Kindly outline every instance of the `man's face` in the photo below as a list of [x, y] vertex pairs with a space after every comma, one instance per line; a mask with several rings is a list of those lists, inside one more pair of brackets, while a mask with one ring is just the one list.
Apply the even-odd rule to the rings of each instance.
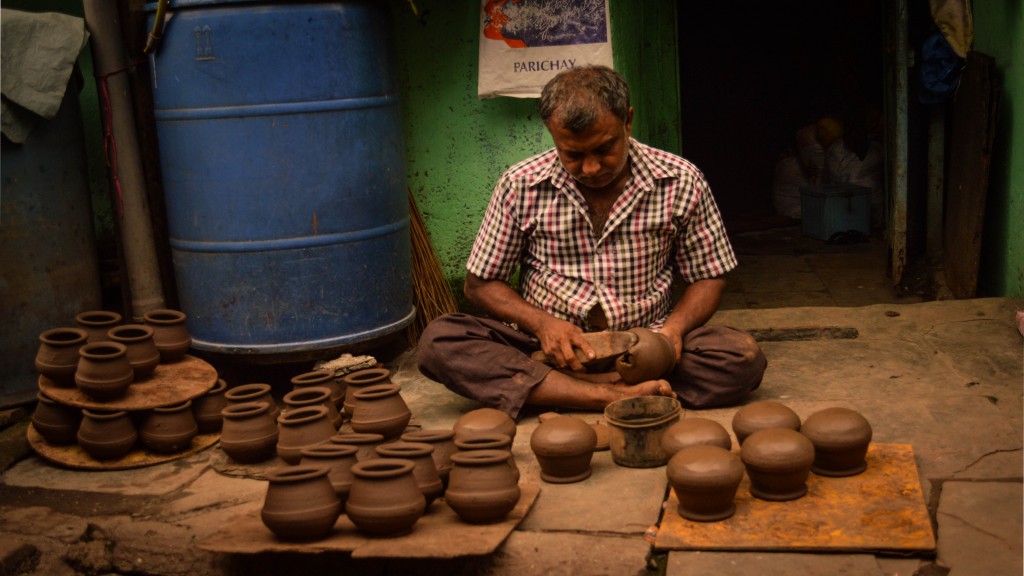
[[595, 191], [601, 191], [621, 182], [626, 174], [633, 111], [631, 107], [625, 123], [609, 111], [603, 111], [592, 125], [580, 132], [573, 132], [558, 125], [558, 121], [553, 121], [548, 124], [559, 158], [565, 168], [576, 181], [586, 188]]

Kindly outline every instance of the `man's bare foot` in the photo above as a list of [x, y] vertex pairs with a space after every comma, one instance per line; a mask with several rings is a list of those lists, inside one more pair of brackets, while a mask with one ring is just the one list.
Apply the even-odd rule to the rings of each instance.
[[652, 380], [643, 382], [630, 386], [623, 385], [622, 389], [624, 396], [663, 396], [673, 398], [677, 397], [667, 380], [662, 379], [660, 380]]

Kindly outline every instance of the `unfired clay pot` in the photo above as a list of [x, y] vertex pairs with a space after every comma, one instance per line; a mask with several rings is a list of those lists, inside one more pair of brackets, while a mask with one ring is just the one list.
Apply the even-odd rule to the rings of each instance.
[[776, 501], [785, 501], [797, 499], [805, 495], [807, 491], [806, 483], [814, 457], [814, 446], [808, 438], [799, 432], [788, 428], [767, 428], [755, 432], [745, 439], [741, 448], [741, 457], [750, 478], [750, 490], [752, 495], [763, 500]]
[[865, 458], [872, 436], [872, 429], [868, 421], [857, 411], [841, 407], [831, 407], [812, 414], [802, 423], [801, 432], [813, 443], [815, 450], [815, 459], [810, 470], [822, 476], [841, 477], [857, 475], [864, 471], [867, 466]]
[[343, 406], [346, 414], [351, 417], [354, 411], [355, 405], [354, 393], [365, 387], [381, 384], [391, 384], [391, 371], [386, 368], [380, 367], [374, 367], [353, 372], [345, 375], [341, 380], [345, 385], [345, 397], [343, 401]]
[[707, 522], [723, 520], [735, 514], [735, 495], [744, 475], [744, 467], [739, 457], [720, 446], [710, 445], [694, 445], [680, 450], [671, 457], [667, 466], [667, 473], [669, 482], [679, 501], [678, 512], [682, 517], [690, 520]]
[[458, 451], [457, 453], [481, 450], [500, 450], [508, 452], [509, 456], [509, 465], [517, 482], [521, 475], [514, 457], [511, 452], [512, 443], [512, 439], [505, 434], [498, 432], [479, 432], [473, 434], [461, 436], [455, 435], [454, 443]]
[[146, 414], [139, 428], [139, 437], [143, 445], [154, 452], [167, 454], [181, 452], [191, 447], [192, 440], [198, 433], [198, 427], [191, 410], [192, 401], [185, 401], [174, 405], [154, 408]]
[[116, 312], [102, 310], [82, 311], [75, 316], [75, 325], [88, 332], [88, 342], [97, 342], [109, 340], [108, 331], [122, 322], [122, 316]]
[[113, 327], [108, 332], [108, 339], [125, 345], [127, 349], [126, 355], [133, 370], [135, 382], [149, 377], [160, 362], [161, 356], [153, 339], [153, 329], [148, 326], [137, 324], [126, 324]]
[[415, 465], [413, 473], [418, 485], [423, 493], [428, 507], [444, 493], [444, 486], [438, 473], [432, 457], [433, 446], [425, 443], [409, 442], [400, 441], [384, 444], [377, 446], [376, 451], [381, 458], [398, 458], [412, 461]]
[[329, 419], [327, 407], [321, 405], [316, 405], [293, 409], [283, 413], [278, 417], [279, 435], [277, 446], [277, 455], [287, 463], [293, 465], [298, 464], [301, 458], [301, 450], [306, 447], [324, 443], [336, 432]]
[[411, 412], [401, 395], [399, 386], [392, 384], [379, 384], [362, 388], [354, 394], [355, 407], [351, 417], [350, 423], [354, 431], [360, 433], [377, 433], [383, 435], [386, 440], [398, 438], [405, 430], [411, 418]]
[[293, 390], [297, 390], [308, 387], [327, 387], [330, 391], [330, 396], [335, 406], [335, 409], [339, 411], [343, 408], [344, 394], [344, 390], [335, 377], [333, 371], [322, 369], [303, 373], [293, 377], [290, 381], [293, 386]]
[[262, 522], [277, 536], [283, 540], [296, 541], [309, 541], [322, 539], [330, 534], [342, 510], [342, 506], [328, 479], [328, 468], [324, 466], [289, 466], [272, 470], [267, 473], [268, 487], [261, 513]]
[[508, 463], [510, 452], [501, 450], [473, 450], [452, 455], [453, 467], [450, 475], [448, 488], [445, 493], [445, 501], [463, 521], [470, 523], [492, 523], [504, 520], [515, 506], [521, 495], [520, 489]]
[[265, 402], [245, 402], [247, 403], [229, 404], [222, 410], [223, 423], [220, 440], [220, 446], [231, 459], [243, 463], [262, 462], [274, 456], [279, 435], [277, 424], [269, 412], [269, 405]]
[[109, 401], [123, 397], [134, 380], [134, 373], [126, 355], [127, 349], [123, 344], [110, 341], [100, 341], [85, 344], [79, 351], [79, 361], [75, 376], [75, 383], [80, 390], [91, 398], [98, 401]]
[[729, 451], [732, 447], [732, 440], [724, 426], [710, 419], [693, 417], [695, 418], [685, 418], [673, 424], [666, 429], [660, 441], [662, 449], [669, 458], [681, 450], [690, 446], [703, 445], [717, 446]]
[[438, 474], [446, 487], [448, 476], [452, 466], [450, 457], [457, 451], [454, 441], [454, 431], [449, 429], [427, 429], [403, 433], [400, 439], [406, 442], [419, 442], [430, 444], [434, 449], [431, 454], [435, 464]]
[[219, 432], [222, 427], [223, 418], [221, 412], [227, 404], [227, 400], [224, 395], [227, 389], [226, 380], [218, 379], [214, 387], [202, 395], [193, 400], [192, 411], [197, 423], [199, 434], [210, 434]]
[[78, 328], [61, 327], [47, 330], [38, 335], [40, 344], [34, 362], [37, 371], [58, 386], [69, 387], [74, 386], [74, 376], [77, 369], [79, 358], [79, 349], [87, 342], [88, 334], [85, 330]]
[[354, 446], [329, 443], [325, 443], [304, 448], [300, 452], [301, 456], [300, 465], [327, 466], [329, 470], [328, 478], [342, 505], [343, 510], [349, 494], [354, 476], [351, 471], [351, 467], [357, 463], [356, 454], [358, 449]]
[[597, 435], [591, 426], [579, 419], [571, 416], [559, 416], [545, 420], [531, 434], [530, 445], [541, 468], [541, 479], [550, 483], [571, 483], [584, 480], [591, 475], [591, 460], [597, 444]]
[[486, 407], [473, 410], [464, 414], [458, 418], [453, 427], [456, 437], [464, 437], [481, 433], [501, 433], [514, 440], [517, 430], [515, 422], [510, 416], [498, 409]]
[[628, 331], [637, 336], [637, 342], [630, 346], [625, 354], [616, 359], [616, 370], [625, 382], [632, 385], [651, 380], [659, 379], [669, 372], [675, 365], [675, 350], [668, 338], [661, 334], [646, 328], [633, 328]]
[[753, 402], [742, 407], [734, 414], [731, 425], [739, 443], [742, 444], [748, 436], [757, 431], [762, 429], [778, 427], [799, 430], [801, 424], [799, 416], [790, 408], [778, 402], [765, 400]]
[[82, 418], [81, 410], [56, 402], [41, 392], [37, 392], [37, 398], [38, 402], [33, 412], [31, 419], [32, 426], [36, 431], [47, 443], [57, 445], [66, 445], [75, 443], [78, 429]]
[[342, 423], [342, 417], [331, 397], [331, 391], [328, 387], [318, 386], [308, 386], [294, 389], [283, 397], [283, 401], [287, 410], [306, 406], [321, 405], [328, 409], [328, 417], [333, 426], [336, 430]]
[[280, 415], [280, 410], [271, 393], [272, 389], [270, 385], [265, 383], [251, 383], [229, 388], [225, 393], [225, 398], [229, 404], [236, 404], [252, 402], [266, 402], [272, 419], [276, 422], [277, 417]]
[[380, 434], [372, 433], [338, 433], [329, 438], [330, 443], [354, 446], [358, 449], [356, 456], [359, 462], [378, 458], [375, 448], [384, 442], [384, 437]]
[[192, 339], [186, 324], [186, 315], [181, 311], [166, 309], [149, 310], [144, 315], [144, 323], [154, 329], [153, 339], [161, 355], [161, 362], [168, 363], [177, 361], [184, 357], [191, 347]]
[[378, 458], [357, 463], [352, 468], [354, 478], [346, 507], [348, 517], [362, 533], [372, 536], [393, 536], [408, 533], [423, 514], [426, 506], [426, 500], [413, 474], [415, 464], [409, 460], [385, 458]]
[[137, 431], [127, 412], [102, 410], [83, 409], [83, 419], [77, 433], [77, 440], [80, 447], [88, 454], [98, 460], [117, 460], [130, 453], [136, 443], [138, 436]]

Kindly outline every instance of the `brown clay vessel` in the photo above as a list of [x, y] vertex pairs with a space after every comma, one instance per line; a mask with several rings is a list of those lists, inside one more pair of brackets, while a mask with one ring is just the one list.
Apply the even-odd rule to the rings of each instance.
[[33, 412], [31, 419], [32, 426], [36, 431], [47, 443], [57, 445], [66, 445], [75, 443], [78, 429], [82, 418], [81, 410], [56, 402], [41, 392], [37, 392], [37, 404]]
[[723, 520], [735, 514], [735, 495], [744, 475], [744, 467], [739, 457], [720, 446], [700, 444], [687, 447], [680, 450], [671, 457], [667, 466], [667, 473], [670, 484], [679, 501], [678, 512], [682, 517], [690, 520], [706, 522]]
[[229, 404], [222, 410], [223, 423], [219, 442], [222, 449], [231, 459], [243, 463], [262, 462], [274, 456], [279, 435], [277, 424], [269, 412], [269, 405], [265, 402], [245, 402], [247, 403]]
[[163, 309], [149, 310], [144, 315], [144, 323], [153, 328], [154, 332], [153, 338], [156, 346], [161, 356], [161, 362], [168, 363], [175, 362], [183, 358], [191, 347], [192, 339], [186, 324], [187, 316], [182, 312], [177, 310]]
[[865, 457], [872, 437], [872, 429], [868, 421], [857, 411], [841, 407], [833, 407], [824, 409], [813, 414], [804, 421], [800, 431], [813, 443], [815, 450], [815, 457], [811, 469], [815, 473], [823, 476], [840, 477], [858, 475], [867, 468]]
[[505, 434], [498, 432], [478, 432], [473, 434], [460, 436], [456, 435], [454, 441], [457, 451], [456, 453], [480, 450], [502, 450], [508, 452], [509, 456], [509, 465], [512, 469], [515, 480], [518, 482], [521, 475], [518, 465], [511, 451], [512, 447], [512, 439]]
[[116, 312], [102, 310], [82, 311], [75, 316], [75, 325], [88, 332], [88, 342], [97, 342], [109, 340], [108, 331], [122, 322], [122, 316]]
[[391, 370], [381, 367], [375, 367], [352, 372], [343, 376], [344, 390], [345, 396], [343, 402], [343, 407], [346, 414], [351, 417], [355, 408], [355, 392], [365, 387], [381, 384], [391, 384]]
[[362, 533], [372, 536], [394, 536], [409, 533], [425, 511], [426, 500], [413, 474], [414, 463], [406, 459], [376, 458], [355, 464], [352, 468], [354, 478], [346, 506], [348, 517]]
[[309, 386], [305, 387], [295, 388], [284, 396], [283, 401], [287, 410], [306, 406], [321, 405], [328, 409], [328, 419], [336, 430], [342, 423], [342, 417], [331, 397], [331, 389], [321, 386]]
[[351, 468], [357, 461], [356, 457], [357, 447], [353, 446], [329, 443], [325, 443], [304, 448], [300, 452], [301, 456], [300, 465], [306, 465], [325, 466], [329, 468], [328, 478], [333, 489], [341, 502], [343, 511], [347, 500], [353, 478]]
[[227, 404], [227, 400], [224, 395], [227, 389], [227, 384], [225, 380], [218, 378], [216, 384], [207, 392], [193, 400], [192, 409], [193, 415], [196, 420], [199, 434], [210, 434], [219, 432], [222, 427], [222, 420], [221, 412]]
[[768, 400], [750, 403], [737, 410], [732, 419], [732, 428], [740, 445], [752, 433], [762, 429], [780, 427], [798, 431], [800, 427], [800, 418], [793, 410], [781, 403]]
[[280, 413], [280, 409], [277, 404], [272, 395], [272, 389], [270, 385], [265, 383], [250, 383], [229, 388], [224, 394], [228, 404], [236, 404], [252, 402], [266, 402], [271, 416], [275, 422]]
[[272, 470], [266, 474], [268, 486], [261, 514], [262, 521], [279, 539], [293, 541], [311, 541], [325, 538], [330, 534], [342, 510], [342, 506], [328, 479], [329, 469], [325, 466], [289, 466]]
[[452, 466], [450, 457], [457, 451], [454, 441], [454, 431], [449, 429], [427, 429], [403, 433], [400, 439], [406, 442], [419, 442], [430, 444], [434, 449], [431, 455], [438, 473], [444, 485], [447, 486], [448, 476]]
[[669, 372], [675, 365], [675, 350], [668, 338], [661, 334], [646, 328], [633, 328], [628, 331], [637, 336], [637, 341], [628, 347], [627, 352], [616, 359], [615, 368], [624, 381], [630, 385], [660, 378]]
[[77, 433], [77, 440], [80, 447], [88, 454], [98, 460], [117, 460], [127, 455], [135, 446], [138, 436], [137, 431], [127, 412], [118, 411], [83, 409], [83, 419]]
[[168, 454], [181, 452], [191, 447], [192, 440], [198, 433], [198, 426], [192, 413], [192, 401], [185, 401], [171, 406], [153, 408], [147, 413], [139, 428], [139, 438], [144, 446], [154, 452]]
[[666, 455], [670, 458], [679, 451], [690, 446], [703, 445], [711, 445], [720, 447], [728, 451], [732, 450], [732, 440], [724, 426], [712, 420], [704, 418], [685, 418], [668, 427], [661, 438], [661, 446]]
[[591, 426], [579, 419], [571, 416], [560, 416], [546, 420], [531, 433], [530, 445], [541, 468], [541, 479], [549, 483], [571, 483], [583, 480], [591, 476], [591, 460], [597, 444], [597, 435]]
[[306, 447], [324, 443], [336, 432], [329, 419], [327, 407], [320, 405], [292, 409], [278, 416], [279, 434], [277, 446], [277, 455], [287, 463], [293, 465], [298, 464], [301, 458], [301, 450]]
[[424, 443], [398, 441], [377, 446], [376, 451], [381, 458], [398, 458], [412, 461], [415, 465], [413, 473], [417, 483], [424, 495], [427, 508], [444, 493], [444, 486], [438, 473], [432, 457], [434, 446]]
[[371, 433], [360, 433], [346, 432], [333, 435], [329, 439], [330, 443], [354, 446], [358, 449], [356, 456], [358, 461], [360, 462], [377, 458], [376, 447], [384, 442], [384, 438], [381, 434]]
[[160, 362], [161, 358], [160, 354], [153, 339], [153, 331], [151, 327], [138, 324], [125, 324], [111, 328], [108, 332], [108, 339], [125, 345], [127, 349], [126, 355], [134, 374], [134, 380], [139, 381], [149, 377]]
[[785, 501], [797, 499], [805, 495], [807, 491], [806, 483], [814, 457], [814, 447], [810, 440], [800, 432], [787, 428], [767, 428], [755, 432], [745, 439], [741, 448], [741, 457], [750, 478], [750, 491], [752, 495], [763, 500], [776, 501]]
[[330, 391], [330, 396], [335, 405], [335, 409], [339, 411], [343, 409], [345, 390], [335, 377], [333, 372], [325, 369], [306, 372], [292, 377], [290, 381], [293, 386], [293, 390], [297, 390], [308, 387], [327, 387]]
[[499, 433], [507, 435], [510, 439], [514, 440], [517, 430], [515, 422], [510, 416], [498, 409], [486, 407], [472, 410], [459, 417], [453, 426], [456, 437], [462, 437], [484, 433]]
[[510, 455], [508, 451], [498, 450], [473, 450], [452, 455], [453, 466], [449, 479], [449, 484], [445, 494], [445, 500], [461, 519], [468, 523], [479, 524], [499, 522], [505, 519], [518, 502], [521, 492], [511, 468], [507, 465]]
[[37, 371], [58, 386], [65, 387], [75, 386], [74, 376], [77, 369], [79, 358], [79, 350], [87, 341], [88, 335], [85, 330], [78, 328], [59, 327], [47, 330], [39, 335], [40, 344], [34, 362]]
[[362, 388], [354, 394], [355, 407], [351, 417], [350, 425], [355, 432], [362, 433], [377, 433], [383, 435], [385, 440], [396, 439], [404, 432], [411, 418], [411, 412], [401, 395], [399, 386], [392, 384], [379, 384]]
[[110, 341], [99, 341], [85, 344], [79, 351], [79, 361], [75, 376], [77, 388], [96, 401], [109, 401], [123, 397], [134, 380], [134, 373], [126, 355], [127, 349], [123, 344]]

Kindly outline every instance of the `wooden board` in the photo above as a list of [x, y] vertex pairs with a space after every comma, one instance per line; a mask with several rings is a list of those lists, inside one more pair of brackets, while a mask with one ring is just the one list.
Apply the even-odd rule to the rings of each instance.
[[80, 408], [133, 411], [171, 405], [195, 398], [210, 390], [216, 383], [218, 376], [215, 368], [206, 362], [188, 354], [177, 362], [158, 365], [150, 377], [130, 385], [124, 397], [119, 399], [101, 402], [93, 399], [75, 387], [60, 387], [44, 376], [39, 375], [39, 387], [42, 392], [59, 403]]
[[176, 460], [194, 454], [215, 444], [220, 439], [220, 434], [196, 435], [188, 449], [172, 454], [162, 454], [150, 451], [139, 446], [121, 458], [113, 460], [96, 460], [77, 444], [67, 445], [55, 445], [47, 443], [30, 424], [28, 428], [27, 437], [30, 447], [42, 458], [52, 463], [78, 470], [121, 470], [139, 468]]
[[375, 538], [364, 536], [343, 513], [330, 535], [325, 539], [313, 542], [288, 542], [280, 540], [263, 524], [257, 513], [239, 518], [221, 531], [198, 543], [198, 548], [217, 553], [254, 554], [269, 552], [300, 552], [305, 553], [350, 552], [353, 558], [451, 558], [492, 554], [516, 527], [532, 506], [540, 490], [536, 484], [522, 483], [520, 501], [504, 521], [491, 524], [468, 524], [461, 521], [453, 510], [440, 499], [435, 501], [409, 534], [395, 537]]
[[843, 478], [830, 478], [811, 474], [808, 480], [808, 493], [803, 498], [786, 502], [771, 502], [751, 497], [749, 490], [749, 479], [745, 476], [736, 496], [736, 513], [730, 518], [717, 522], [696, 522], [682, 518], [677, 511], [679, 501], [671, 489], [654, 547], [663, 550], [754, 550], [834, 552], [841, 551], [887, 551], [905, 553], [935, 551], [935, 539], [922, 491], [911, 445], [874, 443], [870, 446], [867, 456], [868, 469], [860, 475]]

